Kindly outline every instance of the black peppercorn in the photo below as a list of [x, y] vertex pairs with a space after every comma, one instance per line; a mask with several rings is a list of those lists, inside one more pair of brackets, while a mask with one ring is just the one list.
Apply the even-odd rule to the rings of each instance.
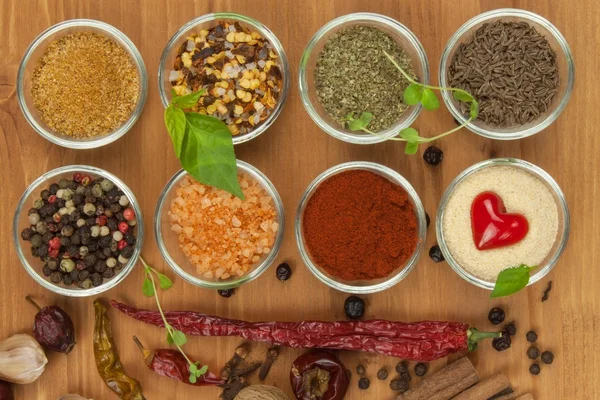
[[387, 369], [383, 368], [382, 368], [378, 371], [377, 376], [377, 378], [380, 380], [386, 380], [388, 377], [388, 373]]
[[395, 391], [399, 391], [400, 393], [401, 394], [405, 392], [409, 389], [409, 381], [408, 381], [404, 379], [400, 379], [396, 378], [397, 379], [393, 379], [390, 383], [390, 388]]
[[36, 248], [42, 245], [43, 241], [42, 240], [42, 236], [39, 234], [34, 234], [31, 238], [31, 244], [33, 248]]
[[538, 337], [535, 331], [531, 330], [528, 333], [527, 331], [526, 337], [527, 341], [531, 343], [535, 343], [537, 341]]
[[534, 346], [530, 346], [527, 351], [527, 355], [530, 359], [534, 360], [538, 358], [540, 356], [540, 352], [538, 348]]
[[111, 278], [113, 277], [115, 273], [113, 268], [107, 268], [102, 274], [103, 277], [107, 279]]
[[425, 376], [428, 370], [428, 365], [425, 363], [417, 363], [415, 366], [414, 370], [416, 375], [420, 377]]
[[47, 201], [51, 194], [49, 190], [42, 190], [42, 193], [41, 191], [40, 195], [42, 199], [42, 200]]
[[517, 330], [514, 322], [512, 322], [505, 325], [503, 332], [511, 336], [515, 336], [517, 332]]
[[73, 258], [79, 255], [79, 248], [77, 245], [73, 245], [73, 244], [67, 248], [67, 252], [71, 258]]
[[370, 381], [368, 378], [364, 377], [363, 377], [359, 379], [358, 385], [359, 389], [364, 390], [368, 389], [370, 385]]
[[76, 269], [74, 269], [74, 270], [69, 273], [71, 274], [69, 274], [73, 282], [77, 282], [79, 279], [79, 271]]
[[24, 240], [29, 241], [34, 234], [33, 230], [30, 228], [25, 228], [21, 233], [21, 238]]
[[96, 273], [91, 274], [90, 278], [94, 287], [97, 287], [101, 285], [103, 281], [103, 278], [101, 274], [96, 272]]
[[48, 253], [48, 246], [43, 244], [37, 248], [37, 255], [40, 257], [45, 257]]
[[503, 309], [497, 307], [493, 308], [489, 311], [488, 318], [489, 320], [492, 324], [497, 325], [501, 323], [505, 320], [505, 313]]
[[344, 306], [344, 310], [347, 317], [351, 319], [357, 319], [362, 317], [364, 313], [365, 308], [365, 304], [364, 300], [356, 296], [349, 296], [345, 301]]
[[365, 373], [365, 368], [362, 364], [358, 364], [356, 368], [356, 370], [357, 374], [362, 375]]
[[58, 259], [54, 258], [47, 258], [46, 260], [46, 264], [51, 270], [55, 270], [58, 269], [60, 263], [59, 263]]
[[115, 218], [110, 218], [107, 222], [107, 226], [111, 232], [118, 230], [118, 220]]
[[98, 242], [100, 247], [103, 249], [109, 247], [112, 240], [111, 236], [107, 235], [108, 236], [101, 236]]
[[535, 363], [530, 366], [529, 371], [532, 375], [539, 375], [539, 374], [541, 370], [539, 364]]
[[72, 285], [73, 281], [70, 275], [71, 274], [68, 274], [63, 276], [63, 283], [66, 285]]
[[48, 242], [55, 236], [52, 233], [48, 232], [46, 232], [46, 233], [42, 235], [42, 242], [46, 244], [50, 243]]
[[79, 281], [83, 281], [89, 278], [90, 274], [87, 270], [84, 270], [79, 272]]
[[435, 245], [430, 248], [429, 253], [429, 257], [436, 263], [438, 263], [444, 261], [445, 259], [443, 255], [439, 246]]
[[125, 235], [125, 239], [126, 243], [130, 246], [133, 246], [136, 242], [136, 238], [133, 234], [129, 233]]
[[83, 260], [86, 266], [89, 267], [93, 266], [95, 265], [97, 261], [97, 257], [93, 254], [89, 254], [85, 256]]
[[99, 260], [95, 265], [94, 267], [95, 271], [99, 273], [103, 273], [107, 268], [106, 262], [101, 260]]
[[112, 255], [112, 251], [111, 251], [110, 247], [105, 247], [107, 248], [102, 249], [102, 255], [103, 253], [104, 257], [108, 257], [107, 258], [111, 256]]
[[443, 151], [437, 147], [435, 146], [430, 146], [424, 151], [423, 156], [424, 161], [431, 165], [437, 165], [441, 163], [443, 159]]
[[543, 363], [548, 364], [552, 364], [552, 363], [554, 359], [554, 354], [550, 351], [544, 351], [541, 355], [541, 359]]
[[283, 282], [284, 281], [288, 280], [291, 276], [292, 274], [292, 270], [289, 264], [287, 263], [282, 263], [277, 267], [276, 272], [277, 279], [278, 279]]
[[96, 241], [94, 241], [88, 245], [88, 249], [90, 253], [91, 253], [95, 252], [99, 250], [99, 243]]
[[222, 290], [218, 290], [218, 294], [222, 297], [227, 298], [231, 297], [234, 294], [235, 290], [236, 289], [220, 289]]
[[495, 350], [500, 352], [509, 349], [511, 345], [511, 339], [510, 335], [506, 335], [504, 333], [501, 337], [495, 338], [494, 338], [492, 342], [492, 346]]
[[91, 239], [91, 235], [87, 234], [83, 234], [81, 238], [81, 244], [86, 246], [90, 244], [92, 240]]
[[55, 271], [51, 273], [50, 278], [51, 282], [58, 284], [62, 282], [63, 277], [62, 273], [58, 272], [59, 271]]
[[71, 243], [71, 244], [76, 245], [80, 245], [81, 243], [81, 237], [79, 233], [75, 233], [70, 237]]
[[121, 254], [123, 257], [128, 259], [131, 258], [134, 252], [134, 248], [131, 246], [126, 246], [128, 247], [124, 247], [121, 251]]
[[403, 375], [408, 373], [408, 363], [405, 361], [401, 361], [396, 365], [395, 369], [398, 374]]
[[42, 272], [44, 276], [49, 277], [51, 275], [52, 271], [47, 265], [44, 265], [42, 268]]
[[49, 191], [53, 196], [54, 194], [55, 196], [59, 189], [59, 185], [55, 183], [54, 183], [49, 186]]

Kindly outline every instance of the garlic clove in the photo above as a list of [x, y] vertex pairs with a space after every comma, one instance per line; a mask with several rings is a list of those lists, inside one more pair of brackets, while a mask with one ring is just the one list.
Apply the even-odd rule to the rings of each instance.
[[20, 384], [26, 384], [35, 381], [44, 371], [48, 361], [42, 348], [36, 340], [32, 336], [25, 334], [16, 334], [0, 342], [0, 379], [10, 382]]

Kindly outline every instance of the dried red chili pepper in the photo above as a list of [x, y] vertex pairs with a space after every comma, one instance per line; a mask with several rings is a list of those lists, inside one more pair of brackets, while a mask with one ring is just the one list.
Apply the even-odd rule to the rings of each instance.
[[188, 362], [179, 350], [169, 349], [158, 349], [151, 351], [145, 348], [135, 335], [133, 338], [144, 357], [145, 362], [149, 369], [161, 376], [166, 377], [195, 386], [223, 385], [226, 381], [209, 372], [207, 372], [197, 378], [195, 383], [190, 382], [189, 378], [190, 374]]
[[26, 300], [39, 310], [35, 317], [33, 331], [36, 340], [44, 347], [50, 350], [67, 354], [71, 352], [76, 343], [75, 338], [74, 325], [68, 314], [58, 306], [47, 306], [42, 308], [30, 297], [26, 295]]
[[[263, 342], [294, 348], [314, 348], [363, 351], [418, 361], [430, 361], [448, 356], [453, 353], [466, 350], [476, 350], [478, 340], [503, 336], [501, 332], [481, 332], [466, 324], [454, 322], [428, 321], [413, 323], [394, 322], [383, 320], [324, 322], [318, 321], [284, 322], [248, 322], [211, 316], [193, 312], [164, 312], [166, 319], [173, 328], [194, 336], [235, 336], [254, 341]], [[127, 315], [145, 323], [163, 327], [164, 323], [158, 311], [141, 310], [112, 300], [112, 306]]]
[[350, 373], [336, 356], [326, 351], [317, 351], [315, 352], [303, 354], [294, 361], [290, 373], [290, 382], [297, 399], [302, 400], [343, 400], [350, 381]]

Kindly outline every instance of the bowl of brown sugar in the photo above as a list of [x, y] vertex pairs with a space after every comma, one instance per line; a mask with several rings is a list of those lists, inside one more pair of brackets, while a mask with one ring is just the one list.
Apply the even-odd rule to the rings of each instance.
[[111, 25], [96, 20], [76, 19], [56, 24], [39, 35], [27, 49], [19, 67], [17, 81], [17, 94], [20, 107], [26, 119], [36, 132], [51, 142], [67, 148], [84, 149], [100, 147], [119, 139], [133, 126], [141, 114], [147, 94], [147, 74], [143, 60], [138, 50], [128, 37]]
[[166, 185], [159, 199], [155, 214], [155, 232], [160, 252], [171, 268], [186, 281], [197, 286], [214, 289], [230, 289], [257, 278], [272, 264], [278, 253], [283, 240], [284, 222], [283, 203], [275, 187], [263, 173], [251, 165], [238, 160], [238, 177], [245, 199], [236, 197], [225, 191], [197, 182], [184, 169], [176, 173]]
[[425, 242], [426, 228], [426, 218], [423, 206], [416, 192], [407, 180], [390, 168], [372, 162], [350, 162], [330, 168], [317, 177], [309, 186], [300, 203], [296, 217], [295, 234], [302, 259], [313, 274], [324, 283], [343, 292], [361, 294], [373, 293], [388, 289], [404, 279], [416, 265]]

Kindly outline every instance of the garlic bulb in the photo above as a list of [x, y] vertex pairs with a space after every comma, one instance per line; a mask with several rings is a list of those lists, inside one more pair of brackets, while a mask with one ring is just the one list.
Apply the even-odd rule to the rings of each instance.
[[58, 400], [94, 400], [92, 399], [88, 399], [77, 394], [64, 394], [66, 395], [62, 395]]
[[0, 379], [10, 382], [20, 384], [26, 384], [35, 381], [43, 372], [48, 361], [42, 348], [36, 340], [32, 336], [25, 334], [16, 334], [0, 342]]

